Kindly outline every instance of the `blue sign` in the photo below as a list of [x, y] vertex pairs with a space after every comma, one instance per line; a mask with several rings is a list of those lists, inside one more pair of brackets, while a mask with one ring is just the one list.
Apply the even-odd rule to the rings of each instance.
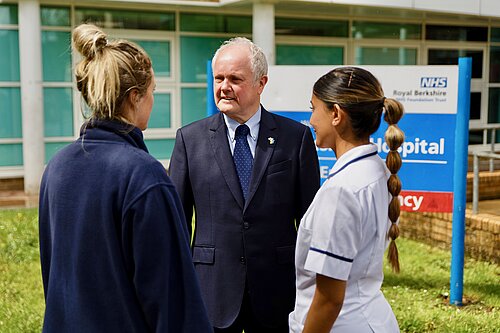
[[[422, 191], [449, 192], [453, 187], [453, 174], [454, 140], [448, 140], [454, 137], [456, 115], [452, 114], [406, 114], [397, 125], [405, 132], [405, 141], [399, 151], [404, 163], [398, 174], [402, 181], [405, 190]], [[329, 171], [336, 161], [335, 155], [331, 149], [317, 148], [318, 156], [320, 163], [322, 181], [326, 180]], [[388, 125], [382, 119], [380, 128], [371, 136], [370, 141], [378, 147], [379, 154], [384, 160], [389, 150], [383, 138]], [[273, 112], [291, 118], [310, 127], [309, 121], [311, 112], [297, 112], [276, 111]], [[440, 130], [435, 130], [438, 124]]]

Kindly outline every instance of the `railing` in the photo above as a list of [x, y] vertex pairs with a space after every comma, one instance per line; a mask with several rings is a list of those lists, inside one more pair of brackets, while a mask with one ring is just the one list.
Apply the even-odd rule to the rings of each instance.
[[484, 152], [474, 152], [473, 155], [473, 198], [472, 210], [473, 214], [477, 214], [478, 210], [479, 194], [479, 157], [488, 158], [492, 161], [494, 159], [500, 159], [500, 154], [496, 153]]
[[[500, 123], [491, 123], [493, 124], [475, 125], [477, 126], [471, 125], [468, 132], [483, 131], [483, 142], [482, 146], [485, 148], [489, 146], [489, 153], [495, 153], [496, 130], [500, 130]], [[488, 149], [483, 149], [483, 147], [479, 147], [475, 146], [474, 150], [469, 149], [469, 155], [474, 154], [474, 151], [479, 150], [483, 152]], [[494, 158], [490, 158], [489, 163], [489, 171], [493, 173], [494, 167]], [[488, 146], [488, 131], [490, 131], [490, 143]]]
[[[477, 214], [478, 210], [479, 194], [479, 158], [489, 158], [489, 171], [494, 172], [494, 159], [500, 159], [500, 154], [495, 152], [496, 130], [500, 130], [500, 124], [496, 123], [497, 124], [488, 124], [476, 126], [471, 126], [469, 130], [470, 132], [477, 131], [483, 131], [483, 146], [469, 146], [469, 155], [473, 155], [473, 187], [472, 210], [473, 214]], [[490, 131], [490, 143], [488, 146], [488, 131]]]

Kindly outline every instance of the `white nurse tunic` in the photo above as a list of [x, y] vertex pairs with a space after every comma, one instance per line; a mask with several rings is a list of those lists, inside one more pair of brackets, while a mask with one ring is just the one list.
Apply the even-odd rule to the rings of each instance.
[[387, 234], [390, 226], [388, 215], [388, 208], [390, 197], [387, 187], [388, 171], [385, 164], [377, 154], [377, 147], [371, 143], [351, 149], [339, 158], [330, 172], [329, 177], [321, 187], [301, 221], [298, 233], [295, 262], [296, 266], [296, 286], [297, 290], [295, 309], [289, 316], [290, 332], [301, 333], [315, 292], [317, 273], [332, 278], [347, 281], [344, 303], [331, 331], [337, 333], [346, 333], [381, 332], [386, 333], [399, 332], [398, 324], [390, 306], [380, 290], [383, 279], [383, 262], [384, 252], [388, 244]]

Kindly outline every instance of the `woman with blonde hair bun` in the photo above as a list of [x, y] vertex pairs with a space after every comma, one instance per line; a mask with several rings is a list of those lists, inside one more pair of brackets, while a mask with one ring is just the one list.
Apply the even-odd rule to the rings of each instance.
[[138, 45], [125, 40], [110, 41], [101, 29], [93, 25], [84, 24], [75, 28], [72, 35], [74, 49], [82, 55], [82, 59], [75, 69], [77, 87], [90, 110], [89, 118], [82, 127], [79, 138], [58, 152], [47, 165], [41, 183], [39, 211], [40, 253], [46, 307], [43, 328], [44, 332], [212, 332], [202, 300], [191, 257], [188, 234], [181, 204], [177, 194], [163, 166], [149, 154], [141, 133], [147, 127], [154, 100], [155, 78], [150, 58]]
[[[390, 306], [380, 290], [383, 279], [383, 256], [389, 244], [388, 259], [394, 271], [399, 272], [399, 263], [395, 240], [399, 235], [398, 224], [400, 208], [398, 197], [402, 184], [397, 175], [402, 163], [398, 150], [404, 140], [404, 134], [396, 125], [403, 115], [403, 106], [397, 100], [386, 98], [378, 80], [367, 70], [355, 67], [341, 67], [333, 70], [318, 79], [313, 88], [311, 124], [316, 134], [316, 145], [321, 148], [332, 148], [338, 159], [301, 221], [298, 234], [296, 252], [296, 283], [297, 291], [295, 308], [289, 317], [290, 332], [317, 333], [323, 332], [348, 333], [382, 332], [386, 333], [399, 332], [398, 324]], [[380, 126], [382, 116], [389, 126], [384, 136], [390, 150], [385, 162], [377, 155], [377, 147], [369, 142], [369, 138]]]

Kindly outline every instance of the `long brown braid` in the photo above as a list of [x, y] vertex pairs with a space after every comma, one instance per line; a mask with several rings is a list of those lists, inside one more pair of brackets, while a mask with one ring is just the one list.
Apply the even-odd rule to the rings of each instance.
[[395, 240], [399, 235], [399, 227], [397, 223], [400, 215], [400, 202], [398, 196], [401, 190], [402, 185], [397, 173], [401, 167], [402, 161], [400, 154], [397, 150], [402, 144], [404, 140], [404, 134], [397, 125], [398, 121], [402, 118], [404, 112], [401, 103], [393, 99], [386, 99], [384, 105], [386, 111], [383, 119], [389, 124], [388, 128], [385, 133], [385, 140], [390, 150], [386, 158], [386, 164], [391, 174], [387, 182], [389, 192], [392, 196], [389, 206], [389, 218], [391, 221], [391, 226], [388, 232], [388, 237], [390, 238], [390, 242], [387, 256], [393, 270], [399, 274], [400, 269], [398, 251]]

